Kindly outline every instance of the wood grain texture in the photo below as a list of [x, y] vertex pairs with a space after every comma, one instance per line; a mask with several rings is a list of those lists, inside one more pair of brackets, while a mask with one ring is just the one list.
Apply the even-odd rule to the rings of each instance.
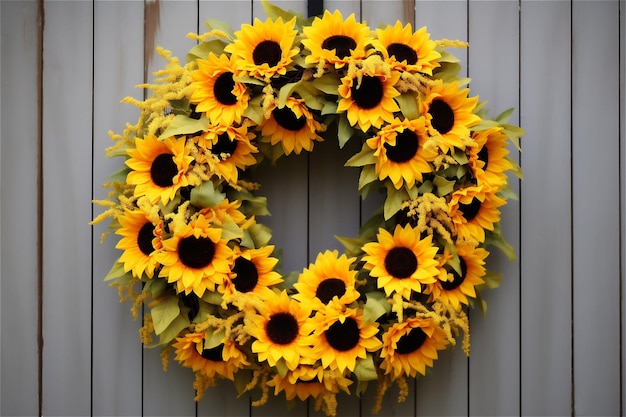
[[44, 196], [43, 227], [43, 348], [43, 414], [50, 416], [65, 416], [88, 415], [91, 409], [91, 336], [92, 322], [91, 277], [92, 271], [90, 222], [92, 211], [90, 199], [92, 183], [92, 98], [93, 4], [86, 2], [59, 1], [47, 3], [44, 45], [43, 113]]
[[[143, 27], [144, 5], [139, 2], [119, 2], [96, 2], [94, 12], [94, 106], [93, 137], [94, 156], [93, 169], [93, 199], [105, 199], [108, 192], [102, 185], [107, 182], [110, 174], [121, 168], [124, 162], [123, 158], [105, 158], [105, 149], [113, 145], [108, 130], [121, 135], [126, 122], [136, 121], [140, 111], [134, 106], [119, 103], [123, 97], [130, 96], [141, 99], [144, 92], [133, 87], [143, 80], [144, 65], [143, 58]], [[93, 227], [93, 339], [92, 384], [94, 392], [92, 410], [94, 416], [141, 415], [142, 379], [142, 346], [138, 335], [141, 319], [133, 321], [129, 303], [120, 303], [116, 289], [103, 280], [113, 264], [122, 253], [114, 247], [120, 237], [111, 234], [101, 243], [101, 233], [108, 232], [108, 220]], [[105, 209], [96, 205], [94, 212], [98, 214]]]
[[[571, 38], [570, 3], [565, 1], [535, 2], [523, 1], [521, 7], [521, 123], [526, 132], [521, 160], [524, 176], [521, 186], [521, 262], [522, 266], [521, 295], [521, 413], [525, 415], [569, 415], [571, 410], [571, 332], [572, 256], [571, 249], [572, 235], [570, 159], [572, 133], [569, 103], [571, 99], [570, 80]], [[549, 76], [538, 62], [548, 62], [559, 76]]]
[[[619, 55], [618, 51], [619, 37], [618, 1], [574, 1], [572, 8], [572, 78], [572, 181], [574, 185], [572, 197], [573, 271], [573, 320], [574, 413], [581, 416], [616, 415], [620, 414], [620, 368], [620, 347], [618, 343], [602, 343], [613, 340], [620, 331], [619, 313], [620, 261], [619, 208], [619, 176], [615, 175], [615, 170], [619, 165]], [[588, 82], [590, 73], [593, 79], [602, 79], [603, 83]], [[602, 30], [597, 30], [597, 23], [602, 21]], [[598, 134], [598, 126], [602, 126], [602, 133]]]
[[[501, 287], [481, 292], [487, 303], [487, 314], [483, 315], [478, 309], [472, 311], [470, 317], [472, 345], [469, 361], [469, 411], [471, 415], [490, 416], [519, 414], [520, 408], [520, 281], [520, 204], [519, 200], [509, 199], [507, 205], [501, 208], [502, 232], [505, 238], [514, 248], [517, 259], [513, 262], [493, 247], [487, 261], [487, 267], [490, 272], [502, 274]], [[469, 28], [468, 71], [471, 95], [478, 95], [480, 100], [488, 100], [489, 115], [493, 117], [512, 107], [516, 108], [511, 117], [511, 124], [519, 124], [519, 9], [517, 1], [495, 1], [469, 0]], [[509, 175], [509, 185], [519, 195], [519, 181], [515, 175]], [[520, 152], [511, 144], [509, 156], [518, 161]]]
[[0, 202], [0, 415], [26, 416], [38, 414], [38, 361], [38, 220], [38, 166], [39, 155], [38, 108], [40, 93], [38, 89], [38, 57], [40, 52], [37, 1], [2, 1], [0, 5], [0, 29], [2, 36], [0, 66], [1, 81], [0, 124], [0, 187], [2, 196]]

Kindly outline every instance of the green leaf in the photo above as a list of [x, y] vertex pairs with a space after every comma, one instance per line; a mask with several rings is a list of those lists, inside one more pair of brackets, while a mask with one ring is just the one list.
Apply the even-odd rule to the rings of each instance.
[[285, 358], [280, 358], [276, 363], [275, 368], [279, 376], [284, 377], [286, 376], [289, 370], [284, 359]]
[[227, 218], [221, 225], [221, 238], [227, 241], [243, 238], [243, 231], [240, 226], [235, 223], [231, 218]]
[[360, 239], [356, 238], [352, 238], [339, 236], [334, 236], [344, 247], [347, 255], [350, 257], [358, 256], [362, 252], [361, 248], [362, 248], [364, 242]]
[[397, 102], [403, 115], [408, 119], [415, 119], [419, 118], [421, 114], [419, 110], [417, 97], [413, 93], [409, 92], [396, 97]]
[[337, 135], [338, 137], [339, 147], [342, 148], [352, 136], [354, 132], [350, 125], [346, 115], [342, 113], [339, 117], [338, 130]]
[[120, 262], [119, 258], [113, 265], [109, 271], [104, 278], [105, 282], [116, 279], [117, 278], [127, 274], [127, 273], [124, 269], [124, 263]]
[[247, 229], [249, 232], [252, 239], [254, 243], [254, 247], [259, 248], [268, 245], [271, 240], [272, 236], [271, 229], [267, 226], [257, 223], [255, 223]]
[[199, 43], [190, 49], [186, 56], [186, 62], [191, 62], [200, 59], [206, 60], [212, 52], [215, 55], [219, 56], [223, 54], [224, 48], [228, 44], [224, 41], [219, 39], [214, 39], [209, 41]]
[[232, 38], [234, 38], [234, 32], [230, 24], [224, 21], [212, 18], [207, 18], [205, 22], [206, 27], [211, 30], [220, 30], [226, 33]]
[[508, 122], [511, 115], [515, 109], [516, 108], [510, 107], [512, 108], [507, 109], [498, 115], [494, 120], [498, 123], [506, 123]]
[[338, 96], [338, 87], [340, 83], [338, 76], [330, 73], [314, 79], [311, 83], [315, 88], [324, 93], [329, 95]]
[[202, 296], [202, 300], [203, 300], [208, 303], [214, 305], [218, 305], [218, 306], [222, 304], [223, 299], [221, 294], [215, 291], [205, 291], [204, 295]]
[[359, 381], [369, 381], [376, 380], [378, 377], [375, 365], [371, 354], [367, 354], [366, 358], [362, 359], [358, 358], [355, 366], [354, 373]]
[[253, 374], [251, 370], [245, 369], [241, 369], [234, 374], [234, 385], [236, 390], [238, 394], [238, 397], [246, 393], [245, 389], [246, 389], [247, 385], [251, 382]]
[[285, 10], [273, 4], [267, 0], [262, 0], [262, 6], [265, 13], [268, 18], [275, 20], [280, 16], [284, 21], [288, 21], [292, 19], [292, 18], [296, 16], [293, 12]]
[[359, 190], [363, 189], [366, 185], [378, 180], [378, 176], [376, 173], [374, 165], [367, 165], [362, 168], [361, 173], [359, 178], [359, 182], [358, 186]]
[[226, 198], [225, 194], [215, 189], [214, 185], [212, 181], [206, 181], [198, 187], [193, 188], [190, 194], [190, 200], [193, 205], [204, 208], [213, 207], [217, 205], [221, 202]]
[[501, 233], [500, 224], [496, 223], [494, 226], [494, 231], [490, 231], [486, 230], [485, 246], [493, 246], [500, 250], [511, 261], [516, 259], [515, 252], [514, 248], [507, 242], [504, 239]]
[[502, 274], [492, 273], [494, 272], [487, 271], [485, 275], [481, 277], [485, 283], [478, 285], [477, 288], [484, 289], [495, 289], [499, 287], [502, 279]]
[[163, 292], [167, 287], [167, 282], [163, 279], [152, 279], [147, 281], [143, 288], [142, 292], [147, 293], [149, 292], [151, 297], [155, 299], [161, 296]]
[[437, 175], [434, 179], [433, 183], [437, 189], [437, 195], [440, 197], [450, 194], [454, 190], [454, 186], [456, 182], [448, 180], [443, 177]]
[[180, 310], [177, 297], [169, 297], [162, 301], [151, 309], [151, 313], [153, 321], [155, 333], [159, 335], [165, 331], [170, 325], [180, 314]]
[[404, 189], [397, 190], [391, 185], [387, 185], [387, 196], [385, 200], [384, 207], [384, 219], [388, 220], [396, 213], [401, 209], [403, 202], [409, 200], [409, 196]]
[[374, 150], [373, 150], [365, 143], [361, 150], [361, 151], [351, 157], [344, 165], [347, 167], [358, 167], [375, 164], [377, 162], [377, 158], [374, 154]]
[[175, 115], [168, 126], [159, 137], [159, 139], [164, 139], [172, 136], [192, 134], [206, 129], [210, 122], [203, 116], [198, 120], [190, 118], [184, 115]]
[[203, 347], [206, 349], [211, 349], [219, 346], [224, 343], [225, 335], [225, 329], [218, 330], [220, 331], [215, 331], [215, 329], [210, 328], [206, 330], [206, 335]]
[[114, 182], [121, 182], [121, 183], [125, 182], [128, 174], [131, 170], [128, 166], [124, 165], [117, 170], [112, 173], [109, 177], [110, 180]]
[[161, 333], [159, 343], [163, 345], [168, 343], [178, 336], [181, 331], [188, 327], [190, 323], [188, 317], [185, 315], [179, 315], [173, 320], [167, 328]]
[[300, 85], [302, 81], [301, 80], [296, 82], [286, 84], [282, 87], [280, 89], [278, 97], [278, 102], [277, 104], [279, 108], [283, 108], [286, 104], [286, 100], [291, 96], [294, 90], [294, 89]]
[[382, 316], [389, 313], [391, 310], [391, 305], [384, 294], [378, 291], [375, 291], [366, 293], [366, 301], [363, 313], [365, 322], [374, 322]]

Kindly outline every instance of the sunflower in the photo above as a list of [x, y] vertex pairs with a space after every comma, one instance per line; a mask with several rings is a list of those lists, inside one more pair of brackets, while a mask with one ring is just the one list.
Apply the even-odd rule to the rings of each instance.
[[468, 146], [472, 145], [469, 128], [480, 121], [480, 117], [473, 113], [479, 97], [468, 98], [469, 89], [460, 90], [457, 82], [445, 84], [440, 80], [436, 80], [427, 87], [424, 99], [420, 101], [420, 111], [426, 118], [426, 125], [429, 135], [437, 138], [437, 142], [444, 152], [454, 147], [464, 150]]
[[474, 132], [472, 138], [477, 146], [470, 147], [469, 154], [469, 164], [476, 179], [478, 185], [484, 185], [494, 191], [498, 191], [507, 184], [506, 171], [512, 169], [512, 163], [506, 158], [509, 153], [506, 147], [507, 145], [507, 137], [503, 132], [501, 127], [496, 127], [485, 130]]
[[422, 292], [422, 286], [435, 282], [438, 274], [438, 262], [435, 258], [438, 248], [432, 244], [432, 236], [428, 235], [421, 240], [419, 231], [408, 224], [406, 226], [396, 225], [393, 235], [383, 228], [379, 229], [376, 242], [368, 242], [363, 247], [363, 251], [367, 254], [362, 258], [366, 262], [365, 268], [370, 269], [370, 275], [378, 278], [377, 284], [379, 288], [383, 288], [388, 297], [393, 293], [397, 293], [406, 299], [410, 299], [412, 292]]
[[346, 308], [334, 299], [325, 308], [317, 312], [313, 319], [308, 325], [314, 329], [314, 337], [313, 350], [315, 357], [320, 358], [323, 367], [338, 371], [342, 373], [347, 370], [354, 371], [357, 358], [367, 358], [367, 352], [373, 352], [381, 348], [381, 342], [376, 336], [378, 332], [378, 323], [365, 323], [362, 309]]
[[465, 244], [457, 245], [457, 252], [460, 263], [460, 273], [448, 265], [445, 268], [447, 281], [437, 280], [434, 284], [429, 284], [424, 293], [430, 294], [428, 301], [431, 302], [436, 300], [452, 306], [456, 310], [460, 309], [461, 304], [469, 305], [468, 297], [475, 298], [476, 294], [475, 287], [485, 282], [482, 279], [486, 272], [485, 266], [485, 260], [490, 253], [483, 248]]
[[394, 98], [400, 95], [394, 86], [401, 76], [399, 71], [390, 71], [380, 62], [381, 58], [374, 55], [364, 61], [362, 67], [353, 72], [349, 72], [345, 77], [341, 78], [341, 84], [338, 88], [339, 100], [337, 113], [347, 112], [347, 117], [351, 126], [358, 125], [363, 132], [367, 131], [370, 127], [380, 128], [383, 122], [392, 122], [394, 118], [392, 114], [400, 109]]
[[393, 69], [411, 72], [418, 72], [432, 75], [432, 70], [439, 66], [438, 59], [442, 56], [435, 50], [436, 42], [431, 39], [426, 27], [423, 27], [414, 32], [410, 23], [403, 27], [401, 22], [398, 20], [394, 26], [387, 26], [381, 29], [376, 29], [377, 40], [380, 45], [385, 56], [389, 61]]
[[275, 105], [271, 111], [271, 117], [263, 122], [261, 134], [264, 142], [268, 142], [275, 146], [279, 142], [287, 156], [293, 152], [300, 154], [302, 150], [311, 151], [315, 141], [323, 141], [323, 138], [317, 133], [325, 130], [324, 126], [316, 120], [311, 112], [306, 105], [303, 100], [293, 97], [289, 97], [286, 101], [285, 106], [280, 108]]
[[[257, 163], [254, 153], [258, 153], [258, 149], [250, 142], [254, 137], [254, 133], [248, 131], [248, 126], [242, 126], [238, 127], [223, 125], [211, 125], [206, 128], [205, 132], [196, 138], [198, 146], [207, 150], [206, 158], [210, 171], [219, 177], [232, 184], [236, 183], [238, 179], [240, 169], [244, 170], [248, 167]], [[198, 158], [199, 162], [205, 160]]]
[[498, 208], [506, 203], [506, 201], [497, 196], [494, 192], [489, 191], [485, 191], [484, 186], [472, 186], [460, 189], [453, 192], [449, 206], [449, 214], [456, 227], [458, 237], [465, 240], [475, 240], [479, 243], [485, 242], [485, 230], [494, 230], [494, 224], [498, 223], [500, 219], [500, 212]]
[[191, 332], [181, 337], [177, 337], [172, 346], [175, 350], [175, 359], [185, 367], [191, 368], [194, 372], [198, 372], [209, 377], [213, 377], [217, 375], [233, 381], [235, 372], [250, 364], [247, 360], [245, 354], [237, 348], [236, 344], [233, 340], [226, 338], [219, 344], [215, 347], [205, 348], [206, 338], [206, 332]]
[[354, 14], [349, 15], [345, 21], [339, 9], [332, 13], [326, 10], [321, 18], [316, 16], [311, 25], [303, 28], [304, 38], [301, 42], [310, 53], [305, 59], [306, 64], [330, 63], [338, 69], [343, 67], [352, 60], [359, 60], [365, 58], [367, 54], [367, 48], [373, 39], [369, 28], [366, 23], [357, 22]]
[[338, 256], [338, 250], [332, 251], [328, 250], [323, 253], [319, 253], [314, 263], [304, 270], [298, 277], [298, 281], [293, 287], [299, 292], [292, 297], [311, 306], [314, 311], [321, 308], [335, 298], [342, 304], [347, 305], [357, 300], [360, 295], [355, 288], [356, 271], [352, 267], [356, 258], [349, 258], [344, 254]]
[[349, 386], [354, 382], [345, 377], [341, 372], [324, 370], [324, 368], [320, 366], [302, 364], [292, 371], [288, 371], [283, 377], [279, 374], [274, 375], [273, 379], [268, 382], [268, 386], [274, 386], [275, 396], [284, 391], [287, 400], [293, 400], [297, 396], [300, 400], [304, 400], [308, 398], [317, 398], [326, 393], [337, 394], [341, 390], [348, 394], [350, 393]]
[[207, 60], [197, 59], [198, 68], [190, 74], [194, 81], [190, 84], [193, 91], [189, 101], [196, 105], [195, 112], [205, 112], [211, 123], [229, 126], [235, 123], [240, 123], [244, 110], [248, 107], [249, 95], [245, 84], [234, 80], [235, 68], [233, 61], [224, 54], [217, 56], [210, 52]]
[[433, 367], [433, 361], [438, 358], [438, 351], [447, 348], [446, 332], [431, 319], [427, 319], [415, 317], [411, 317], [402, 322], [394, 323], [383, 336], [383, 346], [381, 350], [381, 368], [385, 370], [385, 374], [391, 374], [395, 378], [402, 376], [416, 377], [417, 373], [425, 375], [426, 367]]
[[238, 73], [266, 80], [277, 74], [282, 75], [286, 74], [287, 67], [292, 64], [294, 56], [298, 54], [299, 48], [294, 43], [297, 32], [295, 28], [296, 17], [284, 23], [282, 18], [278, 17], [275, 22], [268, 18], [265, 22], [255, 18], [253, 25], [245, 24], [241, 26], [241, 30], [235, 32], [235, 41], [224, 48], [225, 52], [232, 54], [233, 64]]
[[200, 215], [186, 224], [174, 228], [173, 237], [163, 241], [164, 251], [158, 254], [160, 262], [164, 265], [159, 276], [166, 277], [169, 283], [175, 283], [178, 292], [188, 294], [192, 292], [201, 297], [207, 289], [213, 291], [216, 285], [222, 284], [230, 272], [232, 263], [232, 250], [227, 246], [227, 242], [221, 238], [221, 229], [211, 227], [207, 217]]
[[428, 163], [437, 157], [437, 150], [423, 147], [427, 138], [424, 117], [412, 120], [404, 120], [394, 119], [392, 123], [383, 127], [373, 138], [368, 139], [366, 143], [370, 148], [375, 150], [374, 154], [377, 158], [376, 171], [381, 181], [389, 177], [396, 189], [400, 189], [404, 185], [408, 188], [412, 188], [416, 181], [423, 182], [423, 175], [432, 171], [433, 167]]
[[271, 287], [283, 282], [281, 275], [274, 270], [279, 260], [270, 256], [275, 249], [271, 245], [256, 249], [247, 249], [243, 250], [237, 246], [234, 249], [234, 260], [232, 269], [228, 279], [218, 286], [218, 292], [223, 293], [226, 300], [232, 297], [236, 298], [243, 293], [250, 294], [257, 294], [261, 299], [271, 297], [273, 293]]
[[274, 292], [271, 297], [267, 297], [264, 302], [259, 304], [257, 313], [250, 314], [245, 318], [247, 332], [255, 339], [251, 346], [252, 352], [257, 354], [259, 361], [267, 361], [270, 366], [275, 366], [281, 359], [291, 371], [296, 369], [302, 358], [308, 358], [310, 354], [310, 334], [305, 325], [309, 318], [311, 310], [308, 306], [288, 297], [286, 290], [278, 294]]
[[162, 248], [162, 242], [161, 240], [163, 228], [162, 221], [155, 225], [149, 220], [144, 212], [140, 210], [125, 210], [123, 214], [117, 217], [120, 226], [115, 233], [124, 237], [116, 244], [116, 248], [123, 250], [122, 254], [119, 261], [123, 263], [125, 272], [132, 271], [133, 277], [140, 278], [144, 273], [149, 278], [153, 277], [155, 269], [159, 264], [154, 254]]
[[160, 202], [166, 204], [173, 199], [178, 189], [188, 185], [186, 174], [193, 159], [187, 152], [185, 145], [186, 141], [185, 137], [178, 138], [172, 137], [168, 138], [163, 141], [154, 136], [147, 136], [143, 139], [135, 138], [135, 149], [129, 149], [127, 152], [130, 157], [125, 164], [133, 170], [128, 173], [126, 182], [130, 185], [135, 185], [134, 195], [138, 197], [145, 195], [151, 203]]

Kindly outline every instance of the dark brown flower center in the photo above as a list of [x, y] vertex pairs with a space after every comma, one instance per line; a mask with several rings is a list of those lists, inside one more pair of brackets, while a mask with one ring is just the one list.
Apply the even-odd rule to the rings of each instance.
[[478, 159], [484, 162], [484, 167], [481, 169], [486, 170], [487, 170], [487, 168], [489, 160], [489, 154], [488, 149], [486, 145], [484, 145], [478, 153], [477, 155]]
[[463, 215], [463, 216], [468, 222], [475, 218], [480, 210], [482, 202], [476, 198], [473, 198], [470, 204], [459, 203], [459, 210]]
[[201, 356], [206, 359], [215, 362], [223, 362], [223, 350], [224, 346], [225, 345], [221, 344], [217, 346], [212, 348], [202, 350]]
[[453, 109], [442, 99], [436, 99], [431, 102], [428, 113], [433, 117], [431, 123], [434, 128], [441, 134], [445, 134], [449, 132], [452, 128], [454, 126], [455, 118]]
[[336, 296], [340, 298], [345, 294], [346, 290], [346, 286], [344, 281], [340, 279], [336, 278], [327, 278], [319, 284], [316, 290], [316, 297], [320, 299], [324, 305], [328, 303]]
[[363, 76], [359, 86], [356, 78], [353, 82], [354, 83], [351, 89], [352, 97], [355, 103], [360, 107], [364, 109], [370, 109], [379, 105], [383, 98], [383, 85], [380, 79], [375, 76]]
[[272, 315], [266, 324], [266, 334], [273, 344], [285, 345], [290, 343], [296, 339], [299, 329], [298, 323], [295, 317], [289, 313], [285, 312], [280, 312]]
[[402, 247], [393, 247], [387, 254], [384, 261], [385, 268], [391, 276], [402, 279], [410, 277], [418, 268], [418, 261], [416, 256], [410, 248]]
[[179, 258], [184, 265], [190, 268], [199, 269], [206, 267], [212, 262], [215, 252], [215, 245], [213, 241], [207, 237], [201, 237], [189, 236], [180, 240], [178, 248], [178, 254]]
[[258, 282], [258, 272], [255, 264], [251, 261], [242, 257], [238, 257], [235, 261], [232, 271], [237, 275], [233, 280], [233, 283], [237, 291], [242, 292], [248, 292], [253, 290], [256, 286]]
[[342, 324], [339, 320], [334, 323], [326, 330], [325, 335], [327, 341], [332, 348], [339, 351], [347, 351], [357, 346], [360, 339], [360, 331], [357, 323], [352, 317], [347, 317]]
[[306, 117], [304, 116], [296, 117], [295, 113], [294, 113], [289, 107], [285, 106], [281, 108], [276, 108], [271, 112], [276, 122], [283, 128], [290, 131], [298, 131], [303, 128], [306, 124]]
[[235, 153], [238, 143], [236, 140], [231, 139], [227, 133], [223, 133], [218, 135], [218, 139], [216, 143], [212, 146], [210, 150], [212, 154], [223, 160], [227, 159]]
[[159, 155], [152, 161], [150, 175], [153, 183], [158, 186], [163, 188], [173, 186], [173, 179], [178, 173], [178, 168], [173, 158], [174, 155], [169, 153], [165, 153]]
[[338, 58], [342, 59], [350, 55], [352, 50], [356, 48], [357, 44], [355, 40], [347, 36], [341, 35], [334, 35], [324, 40], [322, 44], [322, 48], [330, 51], [335, 50], [335, 54]]
[[391, 43], [387, 48], [389, 55], [394, 57], [399, 62], [405, 61], [409, 65], [414, 65], [418, 60], [418, 56], [415, 50], [407, 45], [400, 43]]
[[148, 256], [153, 252], [154, 248], [152, 242], [154, 238], [154, 231], [155, 227], [152, 223], [148, 222], [143, 225], [139, 231], [137, 238], [137, 243], [140, 250], [144, 255]]
[[460, 263], [461, 272], [460, 276], [455, 269], [451, 268], [449, 270], [453, 277], [453, 281], [445, 281], [441, 282], [442, 289], [449, 291], [453, 290], [461, 285], [464, 281], [466, 277], [467, 273], [467, 265], [463, 257], [459, 257]]
[[232, 92], [235, 86], [232, 72], [224, 72], [218, 76], [214, 84], [213, 90], [215, 98], [220, 104], [227, 105], [233, 105], [237, 103], [237, 98]]
[[387, 156], [392, 162], [399, 163], [407, 162], [413, 158], [417, 152], [419, 144], [419, 140], [417, 134], [411, 130], [405, 129], [404, 131], [396, 135], [396, 145], [392, 146], [387, 143], [384, 144]]
[[426, 334], [421, 328], [417, 327], [412, 329], [409, 333], [403, 336], [398, 340], [397, 345], [395, 352], [399, 354], [408, 354], [416, 351], [422, 346], [428, 336]]
[[259, 66], [266, 63], [269, 67], [274, 67], [281, 61], [282, 51], [280, 46], [277, 42], [269, 40], [264, 40], [257, 45], [254, 50], [252, 55], [254, 64]]

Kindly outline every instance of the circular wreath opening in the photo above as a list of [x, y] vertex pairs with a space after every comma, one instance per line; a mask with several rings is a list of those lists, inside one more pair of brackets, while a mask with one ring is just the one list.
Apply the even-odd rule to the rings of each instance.
[[[335, 10], [309, 20], [264, 2], [267, 20], [242, 25], [237, 32], [222, 22], [209, 20], [207, 33], [189, 36], [199, 42], [189, 50], [185, 65], [163, 48], [157, 49], [167, 63], [151, 83], [137, 86], [152, 92], [147, 100], [123, 99], [142, 111], [136, 124], [128, 124], [121, 135], [110, 133], [115, 142], [106, 155], [124, 157], [124, 167], [111, 175], [109, 199], [95, 202], [108, 207], [92, 223], [110, 219], [110, 231], [119, 237], [116, 246], [122, 253], [104, 279], [117, 287], [123, 300], [129, 299], [134, 316], [145, 306], [140, 338], [146, 347], [158, 347], [195, 373], [196, 401], [219, 379], [231, 379], [239, 393], [261, 390], [253, 405], [262, 405], [272, 393], [291, 400], [312, 398], [327, 415], [336, 415], [336, 394], [361, 394], [377, 381], [377, 412], [386, 389], [396, 383], [400, 388], [399, 402], [407, 398], [407, 378], [426, 376], [441, 350], [455, 346], [459, 338], [464, 352], [469, 355], [468, 308], [485, 306], [481, 291], [499, 286], [500, 275], [487, 270], [486, 261], [493, 247], [511, 258], [515, 255], [500, 231], [500, 210], [514, 194], [508, 184], [508, 172], [522, 177], [520, 168], [509, 155], [509, 142], [518, 147], [523, 130], [506, 122], [512, 110], [490, 119], [482, 102], [469, 94], [468, 79], [458, 77], [460, 61], [446, 49], [468, 46], [461, 41], [431, 40], [429, 32], [399, 23], [374, 29]], [[325, 250], [299, 272], [281, 271], [280, 252], [273, 244], [271, 230], [258, 220], [268, 214], [267, 201], [252, 172], [262, 163], [274, 164], [279, 158], [313, 151], [319, 141], [335, 141], [341, 149], [350, 140], [361, 147], [344, 165], [359, 170], [358, 192], [363, 197], [380, 191], [384, 201], [355, 237], [338, 237], [346, 251]]]

